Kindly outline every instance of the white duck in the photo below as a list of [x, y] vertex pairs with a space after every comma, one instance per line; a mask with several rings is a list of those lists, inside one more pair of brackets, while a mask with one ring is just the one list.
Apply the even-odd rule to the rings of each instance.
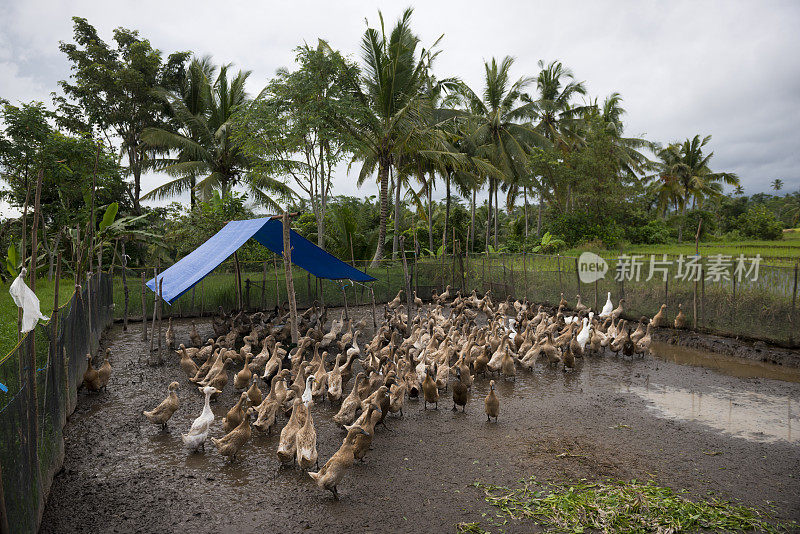
[[613, 304], [611, 300], [611, 292], [607, 292], [607, 300], [605, 304], [600, 313], [599, 317], [605, 317], [610, 315], [614, 308]]
[[310, 406], [313, 402], [312, 397], [312, 384], [315, 380], [314, 375], [309, 375], [306, 380], [305, 390], [301, 398], [303, 402], [306, 407]]
[[204, 407], [200, 415], [196, 418], [187, 434], [182, 434], [182, 439], [185, 446], [188, 450], [196, 451], [200, 448], [205, 449], [204, 444], [214, 420], [214, 414], [210, 407], [210, 398], [212, 394], [218, 391], [215, 387], [209, 386], [198, 388], [205, 396], [205, 402]]
[[582, 328], [580, 332], [576, 335], [576, 340], [583, 350], [590, 339], [589, 319], [584, 317], [582, 324]]

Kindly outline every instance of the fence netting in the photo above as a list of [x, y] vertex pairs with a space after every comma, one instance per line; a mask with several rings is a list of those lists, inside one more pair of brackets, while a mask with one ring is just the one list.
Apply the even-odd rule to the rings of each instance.
[[77, 390], [87, 365], [85, 355], [90, 352], [96, 354], [102, 332], [113, 319], [113, 278], [103, 272], [82, 281], [80, 291], [74, 293], [67, 303], [59, 306], [57, 318], [38, 326], [24, 337], [13, 351], [6, 355], [0, 365], [0, 380], [9, 390], [0, 394], [0, 464], [5, 509], [10, 532], [36, 532], [43, 512], [44, 504], [53, 477], [63, 463], [64, 445], [62, 432], [67, 417], [77, 405]]
[[[606, 259], [608, 270], [604, 277], [592, 283], [581, 283], [578, 258], [558, 255], [530, 254], [496, 254], [452, 255], [418, 258], [408, 253], [406, 266], [411, 280], [411, 288], [425, 301], [448, 286], [465, 294], [491, 290], [495, 300], [510, 297], [557, 307], [562, 295], [573, 307], [579, 294], [584, 304], [601, 310], [610, 292], [615, 308], [620, 298], [625, 298], [625, 318], [637, 320], [642, 316], [652, 317], [665, 303], [668, 320], [673, 321], [680, 307], [690, 328], [705, 332], [765, 341], [789, 347], [798, 347], [797, 286], [797, 266], [787, 267], [760, 265], [756, 280], [745, 277], [741, 280], [731, 270], [729, 278], [709, 279], [712, 257], [703, 257], [698, 261], [699, 279], [686, 279], [676, 261], [671, 261], [650, 277], [647, 257], [638, 277], [616, 279], [622, 258]], [[240, 297], [242, 307], [249, 310], [272, 308], [286, 302], [285, 269], [281, 258], [260, 262], [240, 262], [241, 292], [239, 296], [235, 264], [230, 260], [223, 263], [196, 286], [169, 305], [163, 304], [163, 317], [193, 317], [213, 315], [221, 305], [225, 311], [238, 308]], [[331, 306], [372, 304], [373, 294], [376, 304], [390, 302], [405, 285], [403, 263], [399, 257], [376, 262], [356, 260], [350, 263], [378, 280], [366, 285], [319, 279], [296, 266], [292, 269], [297, 306], [308, 307], [315, 301]], [[154, 293], [143, 286], [143, 282], [153, 277], [156, 269], [127, 269], [128, 318], [141, 320], [144, 301], [145, 316], [151, 321], [154, 311]], [[115, 318], [122, 319], [125, 309], [125, 289], [118, 267], [114, 286]]]

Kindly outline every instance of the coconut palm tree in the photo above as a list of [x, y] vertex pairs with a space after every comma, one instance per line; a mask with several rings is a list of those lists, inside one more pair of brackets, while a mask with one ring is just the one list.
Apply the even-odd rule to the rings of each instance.
[[[514, 61], [513, 57], [507, 56], [499, 62], [494, 58], [489, 62], [484, 62], [484, 87], [481, 98], [463, 83], [459, 89], [468, 110], [474, 118], [469, 122], [474, 126], [470, 134], [471, 142], [477, 149], [474, 155], [487, 161], [509, 181], [516, 181], [527, 175], [526, 164], [531, 147], [546, 145], [547, 141], [530, 121], [537, 116], [537, 105], [524, 95], [524, 89], [534, 81], [530, 78], [522, 77], [512, 84], [509, 73]], [[497, 192], [499, 184], [498, 176], [485, 176], [489, 181], [489, 209], [486, 233], [486, 242], [488, 246], [492, 214], [492, 198], [494, 194], [495, 215], [494, 220], [494, 244], [497, 249]]]
[[244, 85], [250, 71], [240, 71], [229, 79], [228, 73], [229, 65], [221, 66], [215, 79], [211, 81], [214, 71], [207, 59], [191, 62], [187, 77], [187, 89], [185, 94], [162, 92], [162, 96], [169, 105], [174, 122], [179, 126], [175, 129], [151, 128], [144, 130], [142, 137], [145, 143], [158, 150], [167, 151], [171, 156], [153, 160], [151, 166], [170, 175], [174, 179], [145, 194], [142, 199], [166, 198], [190, 189], [198, 190], [205, 201], [215, 189], [225, 194], [238, 184], [243, 183], [255, 204], [275, 209], [281, 208], [271, 195], [291, 196], [292, 192], [285, 184], [268, 176], [250, 172], [249, 162], [232, 133], [233, 116], [249, 103]]
[[353, 160], [362, 162], [358, 180], [359, 186], [377, 170], [377, 178], [380, 185], [380, 219], [377, 245], [372, 264], [376, 265], [384, 254], [388, 213], [389, 177], [390, 167], [397, 164], [397, 146], [408, 142], [418, 132], [424, 130], [419, 110], [422, 84], [427, 63], [433, 57], [429, 51], [422, 49], [418, 52], [419, 39], [411, 30], [410, 22], [413, 10], [409, 8], [404, 11], [389, 35], [385, 33], [382, 15], [379, 11], [380, 29], [368, 28], [362, 37], [361, 52], [364, 68], [360, 79], [349, 78], [349, 88], [361, 105], [350, 114], [337, 116], [337, 121], [352, 136], [356, 150]]
[[781, 190], [783, 186], [783, 181], [780, 179], [774, 179], [771, 184], [772, 189], [776, 191], [777, 192]]

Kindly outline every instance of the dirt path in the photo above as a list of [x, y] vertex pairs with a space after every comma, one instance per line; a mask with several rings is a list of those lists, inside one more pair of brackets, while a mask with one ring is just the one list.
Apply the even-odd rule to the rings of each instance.
[[[254, 531], [395, 532], [454, 532], [457, 522], [478, 521], [488, 508], [474, 482], [509, 484], [533, 474], [539, 479], [654, 479], [658, 484], [686, 489], [699, 498], [708, 494], [761, 507], [772, 501], [780, 519], [800, 519], [800, 455], [799, 384], [760, 378], [745, 379], [652, 358], [625, 363], [612, 356], [586, 358], [574, 374], [537, 367], [533, 374], [520, 370], [516, 382], [497, 381], [501, 407], [499, 424], [487, 423], [482, 408], [489, 380], [477, 378], [465, 414], [450, 411], [449, 390], [437, 410], [423, 411], [421, 403], [407, 400], [404, 418], [387, 417], [389, 430], [379, 428], [365, 464], [354, 466], [340, 486], [341, 501], [336, 502], [299, 469], [281, 468], [275, 456], [279, 432], [267, 437], [255, 433], [235, 464], [227, 464], [210, 443], [206, 453], [187, 455], [179, 437], [201, 411], [203, 400], [182, 376], [175, 356], [162, 368], [152, 369], [142, 365], [147, 350], [136, 329], [125, 333], [116, 325], [104, 339], [114, 352], [114, 373], [107, 394], [81, 395], [79, 405], [66, 427], [65, 469], [55, 477], [42, 524], [42, 532], [250, 532]], [[141, 411], [160, 402], [171, 379], [181, 382], [181, 407], [171, 420], [168, 433], [162, 433], [142, 417]], [[321, 463], [337, 449], [344, 433], [329, 419], [336, 410], [327, 403], [313, 408]], [[214, 408], [219, 417], [236, 401], [231, 382]], [[188, 338], [188, 323], [176, 324], [179, 341]], [[222, 435], [219, 418], [213, 435]], [[211, 328], [205, 324], [200, 335], [208, 334]]]

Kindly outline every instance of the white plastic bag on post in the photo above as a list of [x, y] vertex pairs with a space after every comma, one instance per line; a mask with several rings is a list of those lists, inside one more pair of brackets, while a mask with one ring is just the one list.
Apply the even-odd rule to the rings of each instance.
[[21, 332], [25, 333], [34, 329], [39, 319], [46, 321], [50, 319], [43, 315], [40, 310], [40, 301], [36, 295], [26, 284], [24, 279], [28, 271], [24, 267], [18, 276], [10, 286], [9, 291], [15, 303], [18, 307], [23, 309], [23, 314]]

